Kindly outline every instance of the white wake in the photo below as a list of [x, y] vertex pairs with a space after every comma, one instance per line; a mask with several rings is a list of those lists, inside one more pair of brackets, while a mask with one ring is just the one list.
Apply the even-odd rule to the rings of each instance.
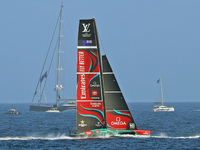
[[176, 139], [193, 139], [200, 138], [200, 135], [196, 135], [186, 136], [176, 136], [178, 137], [169, 136], [165, 133], [159, 133], [161, 134], [154, 136], [150, 136], [153, 138], [163, 138]]
[[70, 139], [74, 139], [68, 136], [65, 136], [65, 134], [62, 135], [54, 136], [55, 135], [50, 135], [42, 137], [38, 136], [34, 136], [22, 137], [0, 137], [0, 140], [55, 140]]
[[0, 141], [13, 140], [66, 140], [83, 139], [89, 139], [87, 138], [94, 139], [103, 139], [120, 138], [160, 138], [177, 139], [193, 139], [200, 138], [200, 135], [186, 136], [181, 136], [175, 137], [169, 136], [165, 133], [161, 133], [158, 135], [153, 136], [155, 135], [153, 135], [149, 137], [143, 136], [127, 135], [123, 135], [112, 137], [114, 136], [101, 136], [93, 138], [89, 137], [78, 137], [80, 138], [74, 137], [76, 138], [67, 136], [65, 134], [56, 136], [54, 135], [49, 135], [41, 137], [42, 136], [36, 136], [20, 137], [0, 137]]

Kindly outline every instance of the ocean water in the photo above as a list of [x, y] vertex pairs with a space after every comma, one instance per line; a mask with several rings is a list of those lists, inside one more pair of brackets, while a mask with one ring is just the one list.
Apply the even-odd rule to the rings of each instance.
[[152, 112], [153, 107], [153, 103], [128, 103], [130, 110], [139, 129], [143, 129], [152, 130], [152, 134], [151, 137], [135, 137], [130, 135], [122, 136], [116, 138], [110, 137], [87, 139], [77, 139], [69, 137], [69, 134], [67, 128], [68, 127], [73, 131], [75, 131], [75, 123], [76, 115], [75, 110], [69, 110], [61, 113], [28, 112], [29, 104], [14, 104], [13, 107], [22, 113], [21, 115], [7, 115], [3, 113], [9, 110], [12, 106], [11, 104], [1, 104], [0, 111], [0, 149], [7, 150], [13, 149], [15, 150], [32, 149], [47, 150], [58, 149], [62, 150], [67, 149], [71, 150], [76, 149], [144, 149], [160, 149], [158, 150], [167, 149], [179, 150], [186, 149], [200, 149], [200, 103], [191, 103], [171, 103], [176, 110], [173, 112]]

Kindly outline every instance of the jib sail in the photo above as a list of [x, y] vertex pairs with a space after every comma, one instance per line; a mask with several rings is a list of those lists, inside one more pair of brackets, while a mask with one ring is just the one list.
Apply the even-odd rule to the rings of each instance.
[[102, 57], [103, 65], [103, 80], [104, 84], [105, 106], [107, 122], [107, 128], [110, 129], [115, 129], [128, 130], [137, 129], [136, 125], [131, 114], [129, 109], [126, 103], [124, 98], [117, 81], [110, 65], [106, 56], [107, 55], [103, 55]]
[[98, 129], [102, 128], [105, 124], [105, 117], [103, 105], [103, 91], [102, 84], [101, 61], [101, 56], [98, 44], [98, 39], [96, 25], [94, 17], [93, 19], [87, 20], [80, 20], [79, 23], [78, 44], [77, 51], [77, 116], [76, 133], [79, 133], [94, 129]]

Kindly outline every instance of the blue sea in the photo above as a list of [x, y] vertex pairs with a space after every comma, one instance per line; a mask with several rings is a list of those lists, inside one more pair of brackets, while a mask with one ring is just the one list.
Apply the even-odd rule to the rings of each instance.
[[[56, 149], [60, 150], [67, 149], [71, 150], [78, 149], [134, 149], [138, 150], [149, 149], [157, 149], [161, 150], [170, 149], [176, 150], [191, 149], [200, 149], [200, 103], [177, 102], [171, 104], [175, 108], [175, 112], [152, 112], [153, 107], [153, 103], [127, 103], [130, 109], [139, 130], [142, 129], [152, 130], [152, 134], [151, 137], [136, 137], [129, 135], [117, 137], [118, 138], [109, 137], [89, 139], [77, 139], [69, 137], [69, 134], [67, 128], [68, 127], [73, 131], [75, 131], [76, 121], [76, 115], [75, 110], [70, 110], [60, 113], [28, 112], [29, 104], [13, 104], [13, 107], [22, 113], [21, 115], [7, 115], [3, 113], [12, 108], [12, 104], [1, 104], [0, 111], [0, 149], [7, 150], [21, 150], [26, 149], [51, 150]], [[167, 102], [166, 105], [170, 106]]]

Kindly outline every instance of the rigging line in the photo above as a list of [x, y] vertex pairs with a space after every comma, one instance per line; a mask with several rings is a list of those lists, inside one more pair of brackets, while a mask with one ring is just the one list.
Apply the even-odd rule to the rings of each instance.
[[[54, 49], [54, 50], [50, 64], [48, 71], [48, 74], [50, 72], [52, 63], [54, 58], [54, 57], [57, 47], [59, 40], [58, 38], [57, 43]], [[48, 77], [47, 75], [47, 77], [44, 84], [42, 91], [41, 97], [42, 99], [42, 95], [43, 95], [46, 84]]]
[[40, 80], [41, 77], [46, 63], [50, 50], [53, 40], [58, 24], [60, 15], [61, 12], [60, 11], [57, 21], [56, 26], [55, 26], [51, 41], [50, 42], [50, 43], [46, 57], [44, 62], [40, 76], [36, 87], [35, 92], [33, 96], [31, 104], [32, 104], [35, 96], [36, 95]]
[[171, 102], [163, 86], [164, 93], [166, 94], [167, 98], [170, 103], [171, 106]]
[[[66, 83], [65, 85], [66, 82], [66, 74], [65, 70], [66, 72], [66, 67], [65, 62], [64, 64], [64, 70], [62, 75], [63, 77], [63, 83], [65, 87]], [[63, 97], [65, 97], [67, 93], [66, 87], [65, 89], [64, 87], [63, 93]], [[64, 62], [67, 60], [65, 60], [66, 56], [65, 58], [65, 52], [64, 55]]]
[[[74, 44], [76, 48], [77, 43], [76, 38], [75, 39], [74, 34], [72, 28], [70, 24], [70, 21], [67, 15], [67, 13], [64, 13], [63, 14], [64, 15], [63, 19], [66, 15], [66, 20], [69, 25], [69, 27], [73, 40], [75, 44]], [[66, 12], [64, 11], [68, 9], [66, 9], [63, 11]]]
[[102, 46], [105, 56], [106, 55], [105, 48], [104, 50], [103, 44], [101, 40], [100, 34], [99, 36], [100, 42]]
[[161, 91], [159, 87], [159, 91], [157, 99], [160, 101], [161, 97]]

